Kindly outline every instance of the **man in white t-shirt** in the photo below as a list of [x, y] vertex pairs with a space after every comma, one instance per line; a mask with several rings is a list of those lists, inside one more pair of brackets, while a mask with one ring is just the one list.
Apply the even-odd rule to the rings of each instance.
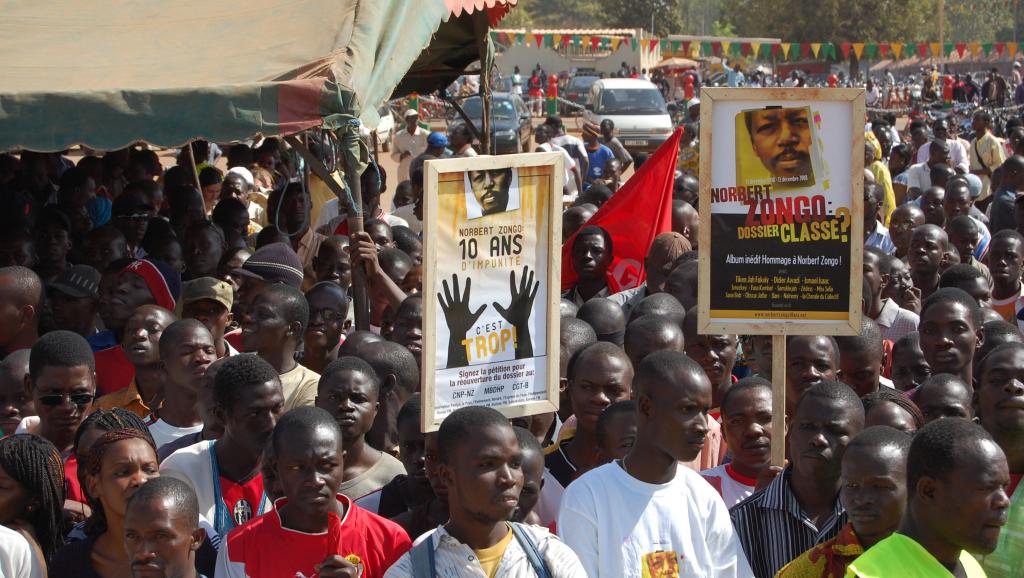
[[772, 427], [772, 397], [771, 382], [759, 376], [749, 376], [732, 385], [724, 394], [721, 405], [721, 420], [724, 437], [733, 457], [730, 462], [702, 471], [701, 475], [718, 491], [729, 508], [754, 493], [758, 476], [770, 468]]
[[[945, 140], [949, 146], [949, 160], [947, 164], [962, 174], [969, 172], [970, 161], [969, 154], [969, 143], [965, 146], [965, 142], [958, 138], [951, 137], [948, 122], [944, 119], [937, 119], [932, 126], [934, 140]], [[927, 162], [930, 156], [931, 143], [926, 143], [917, 150], [916, 162], [921, 163]]]
[[909, 199], [916, 199], [925, 191], [932, 186], [931, 179], [931, 168], [939, 164], [949, 164], [950, 148], [947, 140], [936, 139], [930, 143], [927, 161], [912, 165], [907, 171], [908, 182], [907, 186]]
[[540, 124], [535, 129], [534, 137], [537, 144], [536, 152], [553, 152], [557, 151], [562, 153], [564, 161], [564, 165], [565, 179], [564, 184], [569, 195], [580, 192], [582, 183], [581, 176], [577, 164], [564, 148], [550, 142], [552, 134], [551, 128], [544, 124]]
[[581, 175], [586, 175], [589, 167], [589, 157], [584, 143], [581, 138], [572, 135], [566, 134], [563, 121], [558, 117], [552, 116], [545, 119], [545, 124], [552, 129], [552, 135], [550, 142], [565, 149], [569, 154], [576, 161]]
[[721, 578], [753, 576], [729, 518], [727, 507], [712, 487], [696, 473], [679, 464], [693, 460], [702, 450], [708, 430], [707, 415], [712, 398], [711, 384], [700, 365], [679, 351], [660, 351], [647, 356], [637, 368], [632, 384], [637, 396], [638, 431], [635, 444], [626, 457], [587, 472], [568, 487], [561, 502], [557, 526], [567, 544], [576, 552], [590, 578], [640, 578], [650, 576], [712, 576]]

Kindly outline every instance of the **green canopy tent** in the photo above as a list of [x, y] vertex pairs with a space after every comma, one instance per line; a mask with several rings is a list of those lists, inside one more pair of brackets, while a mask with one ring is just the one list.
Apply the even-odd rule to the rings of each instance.
[[25, 149], [54, 152], [80, 143], [96, 150], [113, 150], [141, 140], [161, 147], [176, 147], [198, 137], [222, 143], [259, 135], [288, 135], [313, 127], [337, 128], [357, 116], [371, 126], [377, 125], [376, 106], [387, 100], [450, 12], [444, 0], [227, 0], [211, 3], [204, 0], [159, 1], [121, 0], [98, 3], [58, 0], [47, 2], [6, 1], [0, 25], [0, 123], [0, 150]]

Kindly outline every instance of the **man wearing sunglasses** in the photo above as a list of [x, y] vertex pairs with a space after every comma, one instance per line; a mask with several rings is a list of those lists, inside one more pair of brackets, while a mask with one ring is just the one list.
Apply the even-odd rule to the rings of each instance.
[[26, 378], [26, 387], [32, 392], [38, 418], [26, 418], [18, 429], [18, 433], [34, 433], [52, 442], [61, 453], [64, 460], [64, 472], [67, 500], [87, 503], [86, 498], [78, 482], [77, 471], [77, 459], [73, 452], [75, 434], [83, 419], [91, 412], [96, 390], [94, 357], [88, 342], [79, 334], [68, 331], [61, 330], [48, 333], [39, 338], [31, 349], [29, 360], [29, 374]]

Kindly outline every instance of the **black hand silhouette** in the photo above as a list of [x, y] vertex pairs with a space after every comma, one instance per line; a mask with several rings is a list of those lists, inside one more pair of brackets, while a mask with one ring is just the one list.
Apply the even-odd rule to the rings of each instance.
[[534, 301], [540, 286], [539, 281], [535, 281], [535, 274], [526, 266], [523, 270], [518, 289], [516, 284], [515, 271], [510, 271], [510, 285], [511, 301], [507, 309], [495, 301], [492, 306], [510, 323], [515, 327], [517, 336], [516, 345], [516, 359], [533, 357], [532, 339], [529, 327], [529, 320], [533, 307]]
[[486, 305], [482, 305], [474, 312], [470, 311], [469, 306], [471, 287], [471, 279], [467, 277], [464, 296], [460, 295], [458, 275], [452, 275], [452, 291], [450, 292], [447, 280], [442, 281], [444, 296], [439, 292], [437, 296], [443, 310], [449, 331], [448, 361], [447, 368], [462, 367], [469, 365], [466, 349], [462, 343], [467, 333], [473, 326], [486, 308]]

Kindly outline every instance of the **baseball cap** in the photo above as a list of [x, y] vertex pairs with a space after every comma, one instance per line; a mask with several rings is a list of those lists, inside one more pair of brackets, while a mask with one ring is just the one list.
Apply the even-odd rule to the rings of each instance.
[[125, 267], [122, 273], [134, 273], [143, 279], [153, 296], [157, 305], [170, 311], [174, 311], [181, 291], [181, 274], [164, 261], [151, 257], [135, 261]]
[[47, 286], [48, 288], [74, 298], [98, 298], [99, 284], [102, 276], [95, 268], [85, 265], [75, 265], [69, 267]]
[[407, 109], [403, 115], [403, 118], [408, 118], [414, 116], [418, 116], [418, 111], [415, 109]]
[[182, 304], [187, 305], [194, 302], [206, 299], [216, 301], [224, 306], [227, 310], [231, 310], [233, 303], [233, 289], [228, 283], [212, 277], [201, 277], [199, 278], [185, 282], [182, 287]]
[[434, 147], [447, 146], [449, 142], [447, 136], [443, 133], [434, 131], [430, 133], [427, 139], [428, 145]]
[[302, 263], [295, 251], [288, 245], [282, 242], [276, 242], [264, 246], [259, 249], [239, 268], [233, 270], [233, 274], [262, 280], [272, 283], [284, 283], [300, 289], [303, 281], [303, 268]]

